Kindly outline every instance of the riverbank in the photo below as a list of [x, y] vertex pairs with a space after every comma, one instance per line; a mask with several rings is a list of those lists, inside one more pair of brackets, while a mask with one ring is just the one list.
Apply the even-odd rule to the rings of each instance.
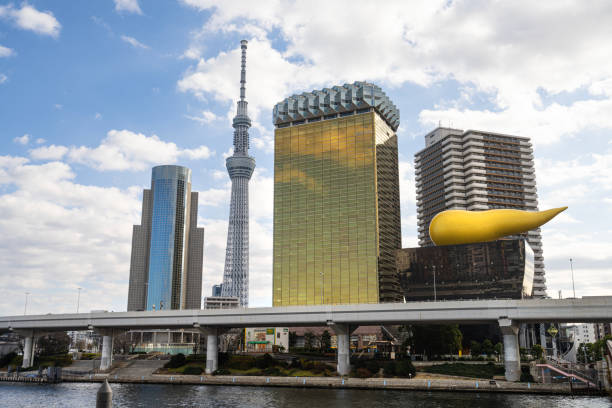
[[[369, 378], [365, 379], [334, 377], [293, 377], [237, 376], [152, 375], [136, 377], [100, 374], [80, 376], [63, 376], [63, 382], [101, 382], [107, 379], [111, 383], [142, 384], [218, 385], [232, 386], [276, 387], [343, 389], [435, 391], [513, 393], [559, 395], [584, 394], [586, 389], [582, 387], [570, 389], [568, 384], [517, 383], [502, 381], [454, 379], [433, 379]], [[591, 390], [594, 395], [607, 395], [604, 393]]]

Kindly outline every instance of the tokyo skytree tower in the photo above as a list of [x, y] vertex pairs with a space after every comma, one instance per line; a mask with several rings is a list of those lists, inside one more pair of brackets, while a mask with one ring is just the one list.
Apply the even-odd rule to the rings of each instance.
[[222, 292], [222, 296], [237, 297], [241, 307], [248, 307], [249, 291], [249, 197], [248, 184], [255, 167], [255, 158], [248, 156], [249, 140], [248, 130], [251, 125], [247, 110], [248, 103], [245, 99], [246, 69], [246, 57], [247, 41], [242, 39], [241, 44], [242, 55], [241, 62], [240, 97], [237, 106], [237, 113], [233, 120], [234, 134], [234, 151], [232, 156], [226, 159], [226, 166], [232, 183], [230, 211]]

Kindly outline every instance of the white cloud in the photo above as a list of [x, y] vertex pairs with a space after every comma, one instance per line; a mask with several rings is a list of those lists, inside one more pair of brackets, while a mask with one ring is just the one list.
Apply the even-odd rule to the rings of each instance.
[[61, 104], [55, 104], [53, 105], [55, 109], [59, 110], [63, 109], [63, 105]]
[[0, 6], [0, 18], [4, 18], [10, 20], [20, 28], [25, 30], [29, 30], [39, 34], [46, 35], [56, 38], [59, 36], [61, 25], [50, 11], [39, 11], [32, 6], [24, 2], [20, 8], [16, 8], [11, 4], [4, 6]]
[[[387, 1], [384, 8], [373, 2], [271, 1], [253, 6], [248, 2], [221, 3], [210, 0], [182, 0], [185, 5], [212, 13], [200, 32], [194, 33], [190, 50], [205, 40], [208, 33], [238, 33], [254, 38], [249, 45], [248, 65], [247, 90], [254, 117], [269, 126], [269, 118], [259, 118], [257, 113], [270, 110], [272, 104], [292, 93], [327, 85], [366, 79], [391, 87], [409, 82], [427, 86], [444, 81], [459, 81], [461, 91], [457, 100], [422, 111], [418, 118], [424, 126], [434, 126], [441, 120], [465, 128], [492, 129], [531, 136], [536, 144], [552, 143], [586, 129], [612, 129], [612, 118], [606, 113], [612, 110], [612, 61], [609, 57], [609, 40], [612, 30], [608, 17], [612, 12], [612, 3], [596, 2], [586, 8], [576, 1], [541, 3], [529, 8], [522, 3], [423, 1], [418, 2]], [[238, 47], [208, 59], [202, 59], [179, 80], [179, 89], [203, 96], [207, 94], [224, 101], [236, 99], [237, 94], [238, 52]], [[559, 94], [585, 89], [593, 94], [564, 104], [554, 102]], [[484, 96], [491, 106], [489, 110], [478, 110], [471, 107], [476, 96]], [[286, 45], [282, 52], [272, 48], [270, 44], [279, 32]], [[544, 102], [541, 92], [551, 96], [552, 103]]]
[[2, 84], [8, 80], [8, 78], [5, 74], [1, 73], [0, 74], [0, 84]]
[[61, 160], [65, 156], [68, 151], [68, 147], [62, 146], [51, 145], [49, 146], [45, 146], [30, 150], [30, 155], [33, 159], [40, 160]]
[[8, 57], [13, 56], [16, 54], [14, 50], [10, 48], [0, 45], [0, 58], [4, 57]]
[[195, 116], [185, 115], [186, 118], [196, 121], [202, 124], [208, 124], [212, 123], [212, 122], [220, 119], [220, 117], [215, 114], [211, 111], [203, 110], [199, 116]]
[[[249, 44], [249, 51], [247, 57], [247, 76], [246, 93], [249, 104], [249, 114], [256, 122], [260, 121], [260, 113], [264, 111], [269, 112], [273, 104], [285, 97], [288, 89], [304, 89], [318, 75], [312, 75], [308, 67], [296, 66], [285, 60], [280, 52], [273, 48], [268, 41], [251, 40]], [[206, 93], [211, 95], [218, 101], [224, 102], [236, 100], [239, 95], [240, 63], [240, 49], [238, 47], [229, 52], [222, 52], [218, 55], [207, 60], [201, 59], [196, 66], [189, 70], [177, 84], [180, 91], [193, 93], [197, 96], [202, 96]], [[233, 116], [236, 110], [234, 103], [229, 110], [229, 115]], [[266, 114], [265, 121], [266, 125], [269, 119]], [[254, 122], [253, 127], [259, 126]]]
[[20, 157], [0, 156], [0, 186], [14, 186], [10, 193], [0, 195], [0, 252], [0, 308], [10, 315], [23, 311], [23, 292], [31, 292], [28, 313], [73, 312], [76, 305], [76, 286], [84, 287], [81, 299], [81, 310], [102, 309], [125, 310], [132, 224], [139, 222], [141, 202], [139, 198], [140, 188], [117, 189], [80, 184], [74, 181], [75, 175], [66, 163], [53, 162], [36, 165], [29, 164], [27, 159]]
[[115, 4], [115, 10], [118, 12], [125, 12], [129, 13], [142, 14], [142, 10], [141, 10], [139, 5], [138, 0], [114, 0]]
[[43, 138], [37, 138], [35, 141], [36, 144], [40, 144], [45, 143], [46, 140]]
[[149, 49], [150, 47], [144, 44], [132, 37], [125, 35], [121, 35], [121, 39], [125, 42], [130, 44], [131, 45], [136, 48]]
[[28, 134], [24, 134], [23, 136], [19, 137], [15, 137], [13, 140], [14, 143], [23, 144], [21, 145], [26, 145], [28, 144], [30, 139], [30, 135]]
[[94, 119], [97, 120], [101, 120], [102, 118], [102, 114], [101, 114], [98, 112], [96, 112], [94, 116]]
[[414, 175], [414, 167], [412, 162], [406, 161], [399, 161], [399, 169], [400, 191], [400, 195], [402, 204], [416, 205], [416, 189]]
[[111, 130], [98, 146], [94, 148], [83, 146], [69, 148], [66, 156], [69, 161], [86, 165], [102, 171], [111, 170], [144, 170], [153, 165], [165, 163], [169, 164], [175, 163], [181, 158], [186, 158], [191, 160], [206, 159], [214, 154], [209, 148], [203, 145], [193, 149], [182, 149], [172, 142], [165, 142], [155, 135], [147, 136], [141, 133], [135, 133], [128, 130]]

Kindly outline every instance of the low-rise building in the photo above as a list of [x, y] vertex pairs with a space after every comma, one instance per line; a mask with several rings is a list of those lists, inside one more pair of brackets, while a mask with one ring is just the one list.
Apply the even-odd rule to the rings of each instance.
[[278, 352], [288, 353], [289, 349], [289, 329], [285, 327], [265, 328], [260, 327], [256, 328], [245, 328], [245, 352], [261, 352], [263, 353]]
[[204, 297], [204, 309], [231, 309], [239, 307], [239, 299], [236, 297], [210, 296], [212, 297]]

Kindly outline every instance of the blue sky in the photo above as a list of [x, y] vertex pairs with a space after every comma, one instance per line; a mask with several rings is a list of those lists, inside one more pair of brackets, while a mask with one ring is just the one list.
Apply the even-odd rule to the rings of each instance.
[[193, 189], [200, 192], [199, 224], [205, 227], [204, 295], [222, 279], [230, 183], [223, 163], [232, 143], [231, 120], [239, 90], [239, 40], [248, 39], [247, 97], [252, 118], [251, 151], [258, 164], [251, 185], [251, 306], [271, 305], [273, 134], [271, 106], [290, 94], [357, 80], [370, 80], [381, 86], [401, 110], [399, 135], [403, 237], [404, 246], [416, 246], [416, 218], [412, 155], [424, 147], [423, 135], [440, 123], [463, 129], [479, 129], [531, 137], [534, 145], [540, 209], [568, 205], [570, 209], [543, 228], [543, 244], [549, 296], [572, 296], [568, 257], [573, 257], [577, 296], [609, 294], [612, 253], [612, 49], [611, 4], [592, 1], [587, 9], [581, 2], [502, 3], [481, 1], [388, 1], [383, 8], [373, 2], [262, 1], [253, 6], [251, 2], [104, 0], [93, 2], [0, 2], [0, 308], [7, 313], [22, 314], [26, 292], [30, 292], [28, 313], [64, 312], [76, 310], [77, 287], [82, 287], [81, 309], [125, 310], [132, 225], [139, 223], [142, 188], [148, 187], [152, 165], [177, 163], [193, 169]]

